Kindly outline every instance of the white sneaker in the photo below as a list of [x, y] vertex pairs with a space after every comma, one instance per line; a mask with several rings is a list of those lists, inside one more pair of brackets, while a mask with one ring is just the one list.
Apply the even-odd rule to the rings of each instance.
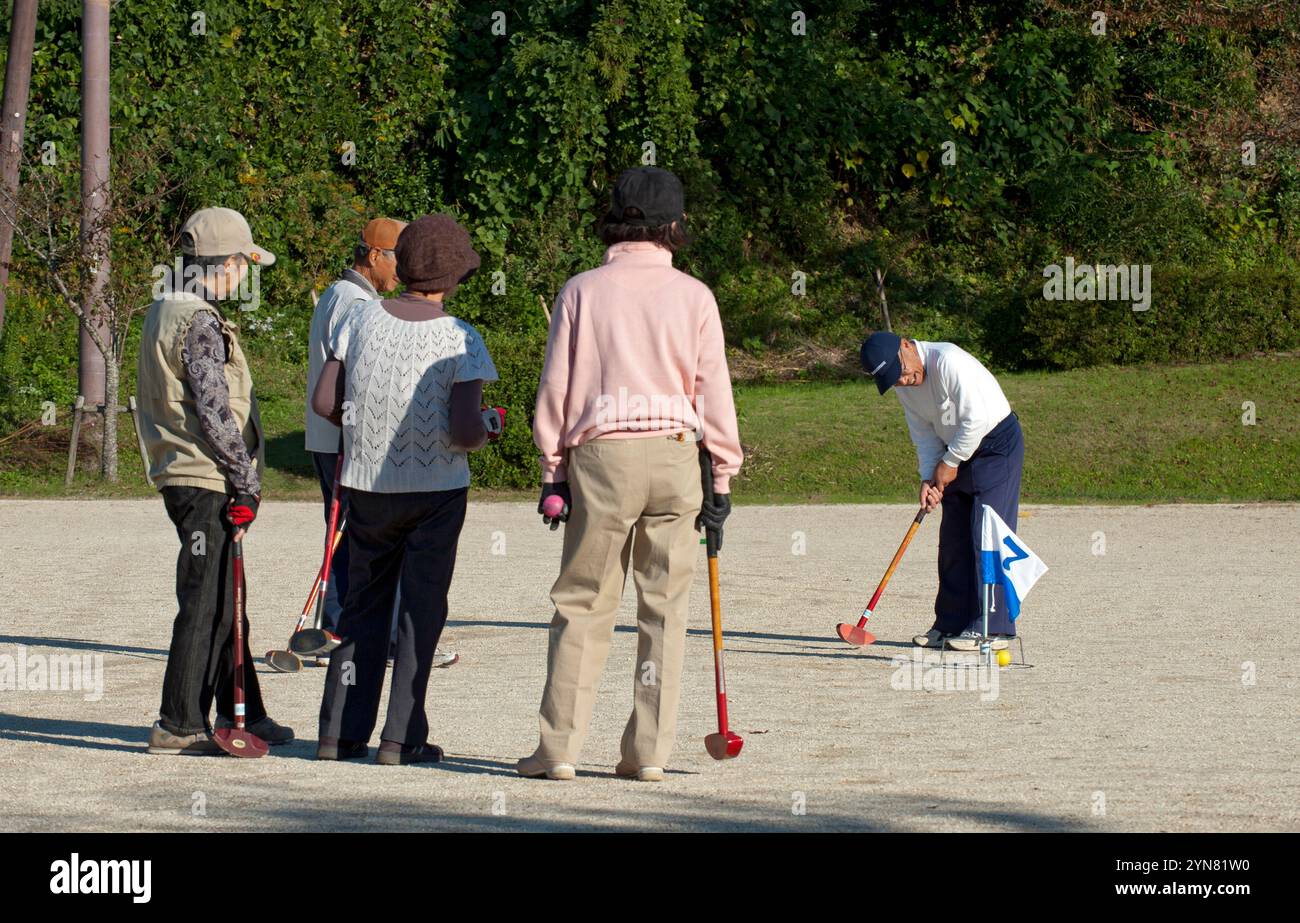
[[572, 764], [564, 763], [555, 763], [548, 766], [533, 755], [519, 760], [516, 766], [517, 774], [527, 778], [538, 778], [545, 777], [550, 780], [563, 781], [573, 780], [576, 776], [576, 769]]
[[615, 772], [619, 777], [633, 779], [643, 782], [662, 782], [664, 778], [664, 771], [662, 767], [648, 766], [634, 767], [621, 762], [615, 768]]
[[460, 659], [458, 653], [443, 650], [439, 647], [435, 652], [432, 663], [433, 668], [446, 668], [455, 665]]
[[[979, 652], [982, 636], [977, 632], [967, 630], [956, 636], [948, 637], [945, 642], [948, 649], [956, 651], [973, 652]], [[993, 636], [990, 640], [992, 651], [1006, 650], [1009, 646], [1009, 641], [1004, 637]]]

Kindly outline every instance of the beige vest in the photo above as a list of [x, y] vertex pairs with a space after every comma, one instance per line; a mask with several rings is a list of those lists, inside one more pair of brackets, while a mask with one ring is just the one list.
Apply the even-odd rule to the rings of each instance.
[[[142, 434], [149, 457], [150, 476], [159, 489], [170, 486], [194, 486], [228, 494], [229, 488], [202, 431], [197, 412], [195, 396], [186, 377], [182, 356], [186, 335], [196, 311], [213, 309], [200, 296], [187, 293], [170, 293], [151, 304], [143, 323], [138, 361], [138, 396]], [[238, 327], [223, 317], [221, 325], [227, 352], [225, 375], [230, 394], [230, 408], [251, 456], [255, 457], [260, 472], [264, 465], [264, 442], [250, 371], [237, 338]]]

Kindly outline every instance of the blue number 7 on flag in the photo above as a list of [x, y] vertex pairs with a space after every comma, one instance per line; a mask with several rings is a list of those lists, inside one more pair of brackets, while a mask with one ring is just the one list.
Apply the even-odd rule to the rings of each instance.
[[1012, 550], [1013, 556], [1008, 558], [1004, 557], [1001, 563], [1003, 570], [1010, 572], [1011, 565], [1017, 561], [1029, 558], [1029, 553], [1014, 542], [1010, 536], [1003, 537], [1003, 544]]

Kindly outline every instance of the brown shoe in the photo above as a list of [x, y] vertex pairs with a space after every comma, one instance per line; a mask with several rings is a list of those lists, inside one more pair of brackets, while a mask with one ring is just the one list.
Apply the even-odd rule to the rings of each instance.
[[147, 752], [156, 755], [217, 755], [224, 752], [211, 738], [209, 734], [205, 731], [189, 735], [175, 735], [165, 730], [159, 722], [155, 722], [151, 729]]
[[443, 761], [444, 753], [441, 747], [427, 743], [416, 746], [410, 746], [391, 741], [382, 741], [377, 754], [376, 763], [382, 765], [406, 765], [422, 763], [435, 763]]
[[364, 742], [341, 740], [337, 738], [321, 737], [318, 741], [316, 759], [321, 760], [333, 761], [357, 759], [364, 759], [368, 754], [368, 747]]

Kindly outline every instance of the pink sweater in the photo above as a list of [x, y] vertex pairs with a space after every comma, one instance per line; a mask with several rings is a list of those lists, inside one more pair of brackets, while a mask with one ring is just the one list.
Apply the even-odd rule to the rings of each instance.
[[673, 268], [671, 252], [649, 242], [629, 242], [609, 246], [602, 266], [570, 278], [556, 298], [536, 407], [533, 438], [541, 453], [543, 483], [566, 480], [565, 450], [595, 438], [635, 438], [693, 431], [714, 456], [714, 491], [729, 492], [729, 482], [743, 461], [718, 307], [707, 285]]

